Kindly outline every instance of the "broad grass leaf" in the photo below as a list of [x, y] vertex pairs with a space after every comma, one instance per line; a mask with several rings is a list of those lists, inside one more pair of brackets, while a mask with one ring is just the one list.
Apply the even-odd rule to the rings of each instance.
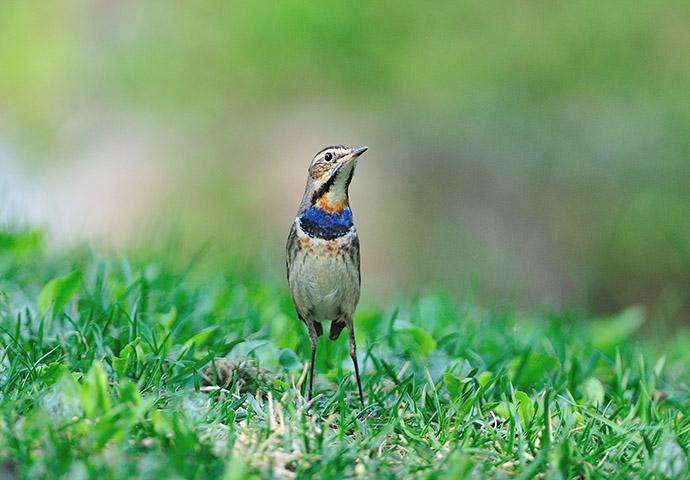
[[422, 355], [427, 356], [435, 351], [437, 344], [434, 338], [426, 331], [419, 327], [412, 327], [406, 328], [401, 332], [405, 332], [409, 337], [411, 341], [413, 351]]
[[114, 371], [118, 378], [125, 377], [130, 367], [134, 366], [138, 363], [143, 363], [145, 356], [140, 344], [140, 340], [137, 338], [123, 347], [120, 351], [119, 357], [113, 357], [111, 363]]
[[211, 343], [215, 340], [216, 336], [217, 326], [210, 326], [203, 329], [188, 339], [183, 345], [182, 349], [184, 350], [190, 348], [194, 345], [197, 349], [205, 346]]
[[78, 269], [66, 275], [53, 279], [46, 284], [40, 293], [38, 299], [38, 309], [41, 317], [53, 306], [53, 315], [63, 309], [79, 290], [82, 282], [82, 274]]
[[137, 407], [141, 406], [143, 402], [140, 392], [135, 383], [128, 379], [124, 379], [120, 384], [119, 389], [119, 400], [122, 402], [129, 403], [132, 407]]
[[493, 377], [493, 373], [490, 371], [483, 371], [477, 378], [477, 380], [480, 386], [483, 387], [490, 382]]
[[518, 413], [523, 426], [527, 426], [533, 417], [535, 412], [534, 407], [531, 400], [525, 392], [517, 390], [514, 395]]
[[108, 381], [106, 373], [100, 361], [94, 361], [91, 367], [85, 376], [81, 388], [82, 402], [85, 414], [89, 418], [93, 418], [106, 413], [110, 410], [110, 398], [108, 390]]
[[607, 352], [613, 351], [615, 347], [620, 345], [633, 335], [645, 321], [645, 311], [643, 307], [638, 305], [630, 307], [621, 312], [617, 315], [597, 322], [592, 324], [590, 331], [593, 346], [598, 349]]
[[529, 352], [519, 357], [517, 357], [511, 362], [510, 369], [511, 374], [514, 383], [524, 386], [532, 386], [543, 380], [557, 365], [557, 359], [551, 356], [542, 353], [534, 352]]
[[118, 378], [124, 378], [128, 370], [129, 362], [129, 355], [122, 357], [114, 357], [112, 360], [112, 366], [115, 373]]
[[37, 372], [42, 381], [47, 385], [45, 386], [51, 386], [57, 383], [61, 380], [63, 376], [69, 374], [69, 369], [63, 364], [58, 362], [54, 362], [37, 368]]
[[464, 386], [464, 383], [457, 377], [450, 372], [446, 372], [443, 376], [444, 383], [451, 397], [455, 398], [461, 394]]
[[493, 411], [500, 417], [504, 419], [506, 419], [510, 418], [510, 409], [508, 403], [504, 401], [501, 401], [492, 408]]

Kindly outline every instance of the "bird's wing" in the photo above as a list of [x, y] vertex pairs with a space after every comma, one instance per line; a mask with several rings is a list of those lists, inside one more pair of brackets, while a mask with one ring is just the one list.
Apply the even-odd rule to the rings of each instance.
[[[296, 227], [296, 223], [293, 223], [288, 236], [286, 247], [286, 270], [288, 283], [290, 287], [292, 299], [299, 319], [306, 325], [305, 314], [301, 309], [299, 303], [295, 298], [290, 279], [290, 273], [292, 265], [293, 265], [299, 249]], [[315, 327], [319, 336], [322, 334], [321, 325], [317, 324]]]
[[359, 236], [355, 236], [352, 247], [350, 251], [351, 259], [352, 257], [352, 262], [356, 265], [358, 285], [361, 287], [361, 279], [360, 256], [360, 243], [358, 237]]
[[288, 283], [290, 280], [290, 269], [293, 262], [297, 253], [298, 245], [297, 236], [296, 225], [293, 221], [288, 237], [286, 247], [286, 270]]

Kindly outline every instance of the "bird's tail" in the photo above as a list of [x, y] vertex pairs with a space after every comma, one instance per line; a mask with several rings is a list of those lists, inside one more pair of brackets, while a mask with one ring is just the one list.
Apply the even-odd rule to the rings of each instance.
[[339, 336], [341, 332], [346, 325], [346, 323], [341, 321], [335, 321], [331, 322], [329, 338], [331, 340], [336, 340]]

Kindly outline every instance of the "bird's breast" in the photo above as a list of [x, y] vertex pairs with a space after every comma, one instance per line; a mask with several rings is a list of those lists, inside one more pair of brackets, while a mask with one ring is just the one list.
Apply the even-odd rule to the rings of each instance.
[[352, 249], [358, 248], [355, 231], [333, 240], [327, 240], [311, 237], [299, 227], [297, 237], [298, 246], [290, 272], [290, 286], [296, 303], [300, 304], [302, 311], [309, 312], [317, 320], [331, 320], [344, 313], [349, 315], [353, 312], [359, 297], [359, 254]]

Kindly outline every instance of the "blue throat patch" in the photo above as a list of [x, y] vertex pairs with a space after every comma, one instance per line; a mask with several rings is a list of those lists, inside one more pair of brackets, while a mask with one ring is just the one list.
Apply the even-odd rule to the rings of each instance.
[[316, 206], [312, 206], [303, 213], [300, 217], [300, 225], [303, 231], [311, 237], [331, 240], [342, 236], [349, 232], [353, 225], [352, 211], [348, 208], [343, 209], [340, 213], [334, 214], [329, 214]]

